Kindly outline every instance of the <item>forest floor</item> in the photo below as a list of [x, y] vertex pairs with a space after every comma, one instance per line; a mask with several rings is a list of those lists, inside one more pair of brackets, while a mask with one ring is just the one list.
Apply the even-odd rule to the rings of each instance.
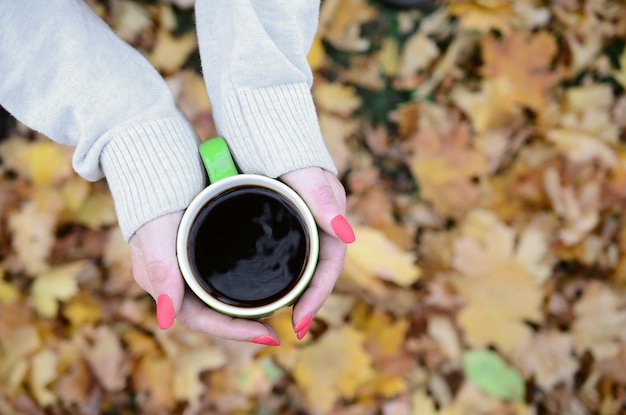
[[[128, 248], [117, 227], [112, 199], [104, 182], [88, 183], [71, 170], [72, 151], [17, 123], [0, 143], [0, 414], [326, 414], [341, 415], [588, 414], [626, 414], [626, 137], [626, 2], [614, 0], [495, 0], [447, 1], [430, 11], [398, 10], [367, 0], [324, 0], [319, 29], [308, 60], [314, 72], [313, 92], [323, 133], [348, 194], [348, 217], [355, 227], [357, 242], [349, 247], [344, 273], [303, 341], [294, 337], [288, 311], [271, 319], [283, 345], [272, 348], [211, 338], [177, 325], [165, 332], [157, 329], [153, 301], [132, 280]], [[190, 0], [90, 2], [92, 8], [125, 40], [143, 53], [168, 81], [180, 107], [203, 140], [216, 135], [201, 76]]]

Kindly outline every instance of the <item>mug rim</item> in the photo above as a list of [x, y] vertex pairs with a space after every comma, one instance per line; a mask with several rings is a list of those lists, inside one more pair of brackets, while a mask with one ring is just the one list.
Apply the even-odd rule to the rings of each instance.
[[[256, 174], [238, 174], [220, 180], [207, 186], [194, 198], [185, 211], [178, 228], [176, 247], [179, 267], [182, 275], [188, 286], [200, 300], [218, 312], [235, 317], [246, 318], [259, 318], [266, 317], [283, 308], [292, 304], [302, 294], [309, 284], [314, 274], [317, 264], [319, 253], [319, 237], [315, 220], [309, 208], [302, 198], [290, 187], [276, 179]], [[242, 307], [222, 302], [207, 292], [195, 276], [189, 260], [188, 251], [188, 239], [193, 224], [207, 202], [228, 191], [246, 186], [258, 186], [272, 190], [291, 202], [303, 221], [309, 240], [309, 253], [305, 267], [301, 274], [297, 283], [283, 296], [267, 304], [253, 307]]]

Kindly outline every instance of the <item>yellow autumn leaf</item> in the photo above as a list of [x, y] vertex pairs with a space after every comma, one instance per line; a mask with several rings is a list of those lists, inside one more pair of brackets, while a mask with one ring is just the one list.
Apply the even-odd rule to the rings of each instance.
[[328, 112], [335, 113], [342, 116], [348, 116], [354, 111], [361, 106], [362, 102], [361, 98], [357, 95], [355, 87], [338, 83], [324, 83], [316, 86], [313, 92], [316, 104], [322, 109]]
[[397, 41], [392, 38], [388, 37], [382, 40], [381, 48], [374, 57], [382, 69], [382, 72], [388, 77], [394, 77], [398, 73], [400, 65], [400, 47]]
[[220, 349], [213, 346], [198, 346], [200, 347], [185, 351], [175, 359], [174, 363], [173, 386], [173, 394], [175, 399], [186, 401], [192, 404], [196, 403], [205, 391], [205, 387], [200, 378], [201, 373], [206, 371], [221, 368], [227, 361], [227, 355]]
[[3, 269], [0, 266], [0, 306], [13, 303], [17, 301], [21, 298], [20, 292], [17, 287], [3, 279], [5, 278]]
[[68, 300], [66, 304], [64, 305], [62, 313], [68, 320], [73, 327], [79, 327], [85, 325], [93, 325], [100, 321], [102, 317], [102, 309], [101, 300], [97, 299], [86, 293], [79, 293], [78, 295]]
[[544, 278], [545, 269], [541, 266], [547, 253], [520, 254], [516, 232], [498, 220], [495, 215], [487, 211], [471, 211], [461, 225], [461, 235], [454, 241], [454, 250], [453, 267], [463, 276], [454, 280], [454, 284], [459, 292], [466, 300], [466, 305], [459, 313], [457, 322], [464, 331], [467, 340], [473, 347], [485, 347], [494, 345], [507, 354], [518, 345], [527, 342], [531, 332], [525, 321], [535, 321], [540, 319], [543, 294], [537, 281]]
[[27, 147], [23, 157], [30, 178], [35, 185], [48, 186], [52, 184], [57, 183], [60, 179], [68, 177], [72, 172], [70, 159], [67, 154], [61, 151], [61, 146], [50, 141], [38, 141]]
[[408, 287], [420, 278], [421, 270], [416, 264], [415, 254], [404, 250], [387, 238], [382, 231], [366, 226], [355, 226], [354, 229], [357, 242], [348, 246], [345, 263], [344, 274], [356, 284], [375, 291], [380, 291], [379, 280], [384, 280], [392, 282], [402, 287]]
[[78, 283], [77, 279], [80, 274], [87, 269], [90, 263], [86, 260], [80, 260], [53, 267], [46, 271], [38, 275], [35, 279], [31, 288], [31, 294], [33, 301], [33, 308], [42, 316], [48, 318], [52, 318], [56, 317], [59, 307], [59, 302], [70, 299], [78, 293]]
[[72, 218], [75, 223], [84, 225], [91, 229], [98, 229], [102, 227], [115, 225], [117, 222], [117, 218], [114, 203], [110, 193], [102, 191], [94, 193], [87, 198], [79, 209], [74, 214]]
[[466, 2], [453, 2], [447, 7], [450, 14], [459, 18], [459, 24], [461, 28], [470, 31], [477, 31], [483, 33], [488, 33], [492, 30], [497, 30], [506, 35], [511, 31], [513, 12], [513, 3], [507, 0], [498, 0], [488, 2], [475, 0]]
[[166, 30], [159, 30], [156, 35], [155, 46], [153, 50], [147, 56], [152, 65], [158, 70], [164, 73], [171, 73], [179, 70], [184, 63], [197, 46], [197, 39], [195, 35], [190, 33], [182, 35], [178, 37], [174, 36]]
[[158, 407], [163, 407], [172, 410], [176, 404], [172, 389], [173, 379], [173, 361], [164, 357], [151, 354], [141, 356], [138, 366], [132, 373], [133, 384], [135, 388], [148, 394], [150, 400], [155, 403]]
[[59, 359], [56, 353], [49, 349], [43, 349], [32, 357], [29, 381], [30, 387], [32, 388], [33, 394], [38, 403], [42, 407], [46, 407], [56, 402], [58, 397], [48, 388], [49, 384], [57, 378], [58, 374], [58, 363]]
[[358, 389], [374, 376], [374, 371], [371, 366], [371, 356], [363, 349], [365, 336], [350, 326], [346, 326], [341, 328], [329, 330], [316, 342], [304, 347], [293, 370], [293, 375], [298, 385], [306, 395], [308, 405], [325, 414], [331, 413], [332, 407], [339, 398], [350, 399], [354, 397]]
[[319, 32], [324, 39], [328, 41], [335, 47], [341, 50], [355, 52], [364, 51], [368, 49], [370, 45], [369, 41], [361, 36], [361, 26], [367, 22], [374, 20], [377, 14], [377, 10], [365, 0], [330, 0], [322, 3], [320, 13], [320, 17]]
[[386, 358], [396, 355], [403, 346], [408, 328], [409, 328], [408, 321], [404, 320], [392, 321], [391, 317], [383, 312], [378, 311], [371, 314], [365, 325], [366, 343], [373, 356], [377, 358]]
[[435, 42], [423, 33], [419, 31], [409, 37], [402, 47], [402, 52], [400, 58], [400, 65], [398, 73], [401, 77], [405, 77], [410, 76], [428, 67], [435, 58], [439, 56], [440, 51]]
[[310, 50], [307, 59], [312, 71], [315, 71], [319, 69], [323, 66], [325, 59], [325, 53], [321, 37], [319, 35], [315, 36]]

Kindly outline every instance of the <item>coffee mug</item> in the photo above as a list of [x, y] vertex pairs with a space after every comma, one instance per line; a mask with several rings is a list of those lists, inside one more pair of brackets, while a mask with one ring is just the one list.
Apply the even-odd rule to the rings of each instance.
[[213, 309], [230, 316], [255, 319], [265, 318], [293, 304], [308, 286], [316, 268], [319, 251], [319, 237], [315, 220], [307, 205], [295, 191], [281, 182], [263, 175], [238, 173], [225, 139], [218, 137], [203, 142], [198, 149], [209, 177], [210, 184], [194, 198], [184, 213], [178, 230], [177, 241], [177, 254], [180, 269], [187, 285], [200, 300]]

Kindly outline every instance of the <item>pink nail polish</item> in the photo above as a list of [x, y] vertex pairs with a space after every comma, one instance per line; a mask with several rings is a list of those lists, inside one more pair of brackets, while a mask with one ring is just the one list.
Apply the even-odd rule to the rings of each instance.
[[252, 343], [265, 345], [270, 346], [279, 346], [280, 342], [276, 339], [270, 336], [258, 336], [260, 337], [255, 337], [250, 340]]
[[351, 243], [355, 241], [355, 235], [353, 230], [347, 220], [343, 215], [339, 214], [331, 220], [331, 226], [334, 231], [339, 239], [343, 242], [347, 244]]
[[172, 301], [169, 295], [165, 294], [161, 294], [157, 299], [156, 310], [157, 318], [157, 322], [160, 329], [163, 330], [169, 329], [174, 323], [175, 313]]
[[296, 336], [298, 340], [302, 340], [308, 332], [310, 328], [312, 321], [313, 317], [312, 315], [308, 315], [299, 322], [294, 329]]

